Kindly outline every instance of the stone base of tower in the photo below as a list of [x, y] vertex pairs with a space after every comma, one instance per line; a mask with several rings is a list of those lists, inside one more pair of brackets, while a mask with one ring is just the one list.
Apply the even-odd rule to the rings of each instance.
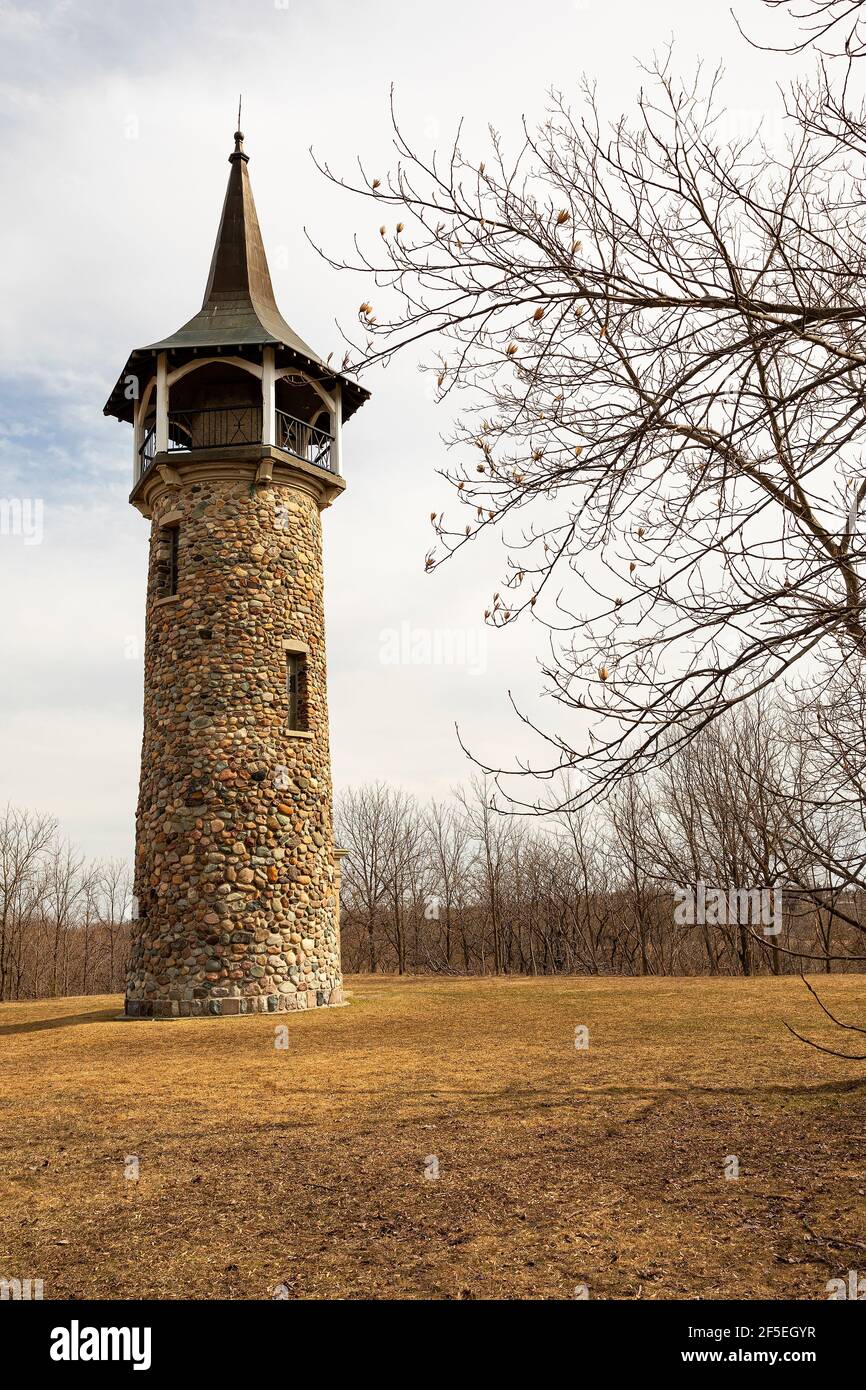
[[167, 999], [125, 1000], [125, 1017], [135, 1019], [237, 1016], [258, 1013], [273, 1013], [305, 1011], [317, 1008], [342, 1006], [345, 1002], [341, 986], [315, 990], [297, 991], [290, 994], [274, 994], [243, 997], [207, 998], [187, 1000]]

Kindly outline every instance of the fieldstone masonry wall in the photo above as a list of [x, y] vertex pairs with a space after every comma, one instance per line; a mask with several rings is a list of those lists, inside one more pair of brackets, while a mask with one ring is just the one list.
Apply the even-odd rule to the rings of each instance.
[[[339, 863], [333, 847], [326, 685], [320, 512], [314, 488], [275, 482], [257, 487], [250, 472], [225, 464], [202, 479], [201, 470], [180, 474], [153, 498], [146, 633], [144, 734], [137, 824], [136, 881], [139, 915], [128, 980], [126, 1011], [132, 1017], [164, 1017], [303, 1009], [343, 1002], [339, 952]], [[307, 645], [306, 733], [287, 730], [286, 640]], [[178, 526], [177, 596], [166, 596], [166, 524]]]

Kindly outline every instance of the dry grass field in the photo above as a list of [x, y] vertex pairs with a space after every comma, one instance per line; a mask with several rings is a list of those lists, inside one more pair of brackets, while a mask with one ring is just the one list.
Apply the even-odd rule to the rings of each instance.
[[[840, 1038], [796, 979], [586, 979], [447, 980], [358, 977], [348, 980], [351, 1007], [295, 1016], [129, 1023], [118, 1021], [119, 998], [84, 998], [0, 1005], [0, 1277], [43, 1277], [46, 1297], [267, 1298], [570, 1298], [585, 1283], [592, 1298], [824, 1298], [827, 1279], [866, 1265], [866, 1063], [847, 1063], [806, 1048], [785, 1032], [785, 1021], [836, 1047]], [[866, 1018], [866, 978], [850, 976], [818, 982], [828, 1005], [855, 1022]], [[123, 1176], [127, 1154], [139, 1159], [139, 1181]], [[728, 1154], [740, 1160], [739, 1180], [722, 1175]], [[590, 1049], [575, 1049], [576, 1026], [589, 1027]], [[278, 1022], [288, 1026], [288, 1050], [274, 1047]], [[425, 1176], [428, 1155], [438, 1158], [438, 1179]]]

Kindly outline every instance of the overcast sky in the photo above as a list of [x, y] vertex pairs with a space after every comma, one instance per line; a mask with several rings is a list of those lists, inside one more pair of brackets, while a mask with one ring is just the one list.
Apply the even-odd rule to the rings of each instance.
[[[341, 346], [334, 320], [351, 323], [369, 285], [331, 270], [307, 244], [303, 228], [338, 252], [372, 213], [325, 184], [311, 163], [308, 147], [347, 173], [359, 153], [372, 171], [389, 167], [388, 90], [394, 82], [401, 118], [422, 149], [448, 142], [458, 117], [466, 117], [463, 149], [481, 157], [488, 122], [510, 134], [522, 115], [541, 118], [548, 88], [575, 91], [582, 72], [595, 77], [607, 111], [632, 110], [639, 79], [636, 62], [675, 36], [679, 64], [725, 61], [731, 122], [747, 127], [780, 103], [773, 81], [791, 72], [787, 61], [752, 52], [738, 35], [724, 0], [572, 0], [410, 3], [340, 0], [239, 0], [11, 4], [0, 1], [3, 224], [0, 413], [0, 498], [43, 503], [43, 536], [0, 535], [3, 592], [0, 799], [52, 812], [87, 854], [130, 854], [140, 746], [147, 523], [129, 506], [130, 428], [102, 416], [102, 406], [130, 350], [179, 328], [200, 305], [224, 191], [239, 91], [253, 188], [280, 308], [293, 327], [323, 355]], [[541, 631], [487, 632], [479, 621], [500, 573], [489, 546], [425, 577], [430, 512], [446, 505], [450, 494], [436, 475], [448, 421], [429, 399], [427, 383], [409, 358], [364, 379], [374, 395], [343, 435], [348, 491], [324, 517], [330, 708], [335, 788], [381, 777], [423, 796], [444, 794], [470, 771], [453, 726], [490, 762], [507, 762], [523, 745], [506, 692], [533, 706]], [[459, 634], [469, 658], [463, 665], [383, 663], [383, 633]], [[767, 24], [756, 0], [741, 0], [737, 14]]]

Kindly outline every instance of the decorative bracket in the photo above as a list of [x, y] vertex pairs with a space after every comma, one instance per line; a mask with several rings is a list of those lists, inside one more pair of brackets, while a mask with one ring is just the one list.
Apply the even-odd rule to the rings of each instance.
[[164, 483], [170, 487], [180, 488], [182, 485], [182, 479], [180, 473], [174, 468], [165, 464], [159, 464], [158, 471]]

